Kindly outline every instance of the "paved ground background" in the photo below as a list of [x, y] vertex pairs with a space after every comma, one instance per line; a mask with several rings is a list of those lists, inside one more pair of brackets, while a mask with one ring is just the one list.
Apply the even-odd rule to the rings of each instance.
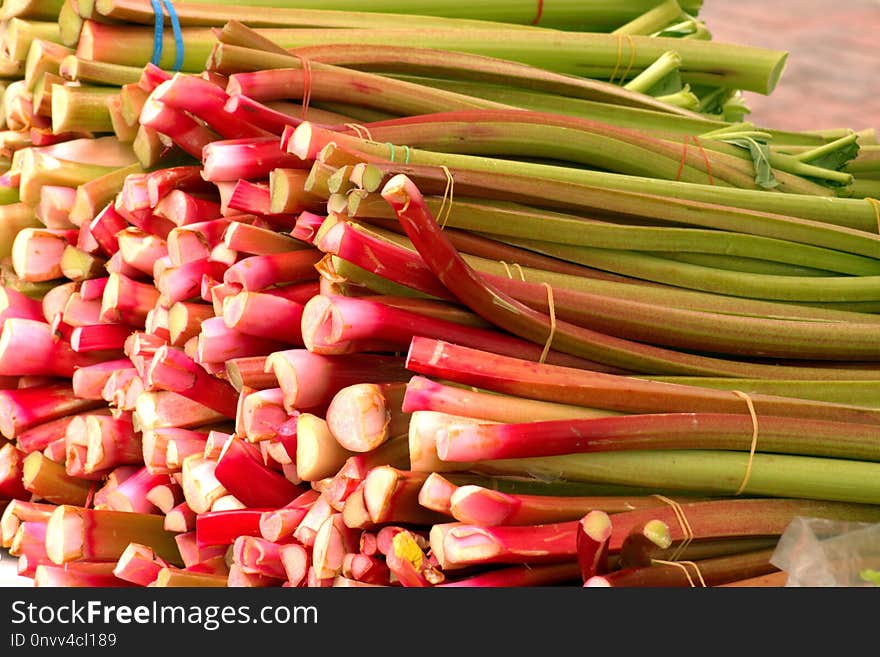
[[704, 0], [700, 16], [712, 34], [714, 40], [760, 46], [789, 51], [789, 57], [779, 85], [769, 96], [745, 93], [751, 111], [750, 120], [768, 127], [796, 130], [832, 128], [875, 128], [880, 132], [880, 0]]

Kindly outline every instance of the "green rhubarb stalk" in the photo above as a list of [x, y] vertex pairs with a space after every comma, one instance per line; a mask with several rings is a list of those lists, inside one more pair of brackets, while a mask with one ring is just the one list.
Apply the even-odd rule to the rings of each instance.
[[700, 106], [699, 99], [692, 91], [689, 85], [685, 84], [683, 88], [676, 92], [669, 94], [660, 95], [656, 96], [657, 99], [668, 104], [693, 111], [698, 111]]
[[555, 257], [604, 270], [675, 286], [749, 298], [807, 303], [818, 302], [880, 302], [880, 275], [855, 276], [777, 276], [738, 272], [674, 261], [645, 254], [618, 250], [566, 245], [530, 240], [514, 239], [509, 242]]
[[36, 82], [42, 74], [48, 72], [58, 74], [62, 59], [74, 52], [69, 48], [54, 42], [35, 39], [31, 44], [25, 62], [24, 77], [25, 83], [29, 90], [33, 91]]
[[[829, 197], [820, 204], [812, 197], [689, 183], [588, 170], [451, 153], [439, 153], [413, 148], [406, 151], [398, 145], [396, 152], [409, 157], [409, 164], [397, 163], [391, 169], [413, 175], [422, 185], [426, 176], [436, 180], [441, 194], [449, 182], [441, 166], [449, 168], [458, 189], [473, 185], [465, 195], [485, 194], [489, 190], [504, 194], [503, 198], [546, 207], [603, 210], [621, 214], [774, 237], [874, 257], [877, 252], [878, 224], [873, 204], [867, 201]], [[367, 142], [352, 136], [337, 133], [331, 138], [340, 145], [387, 162], [390, 154], [389, 145]], [[313, 126], [297, 127], [289, 148], [295, 148], [296, 141], [308, 142]]]
[[731, 495], [739, 491], [744, 481], [743, 495], [756, 495], [871, 504], [880, 504], [880, 463], [830, 458], [761, 453], [754, 454], [716, 450], [657, 450], [556, 456], [543, 459], [529, 459], [529, 470], [525, 471], [513, 460], [478, 463], [476, 469], [489, 474], [517, 474], [573, 480], [663, 488], [717, 495]]
[[[520, 25], [477, 18], [433, 16], [409, 12], [403, 17], [400, 12], [380, 12], [371, 6], [367, 12], [363, 5], [358, 9], [335, 10], [325, 7], [310, 9], [292, 6], [289, 2], [273, 1], [254, 2], [248, 1], [242, 4], [212, 0], [194, 2], [190, 0], [175, 7], [180, 26], [221, 27], [229, 20], [240, 20], [255, 28], [268, 27], [324, 28], [361, 28], [380, 29], [404, 18], [408, 26], [415, 28], [452, 29], [541, 29], [529, 24]], [[94, 0], [95, 18], [101, 16], [122, 23], [133, 23], [152, 26], [156, 17], [149, 0]], [[166, 24], [170, 24], [170, 20], [166, 18]]]
[[118, 88], [89, 85], [64, 85], [54, 84], [52, 88], [52, 130], [57, 134], [70, 131], [98, 133], [113, 133], [113, 126], [107, 101], [110, 97], [118, 94]]
[[854, 130], [851, 134], [844, 136], [820, 146], [807, 150], [801, 152], [793, 157], [802, 162], [811, 162], [831, 154], [845, 147], [848, 147], [858, 143], [859, 136]]
[[643, 71], [667, 50], [676, 50], [682, 57], [681, 71], [683, 80], [692, 83], [726, 87], [768, 94], [774, 89], [780, 77], [787, 58], [787, 52], [749, 46], [726, 44], [722, 42], [637, 35], [616, 35], [588, 32], [543, 31], [495, 29], [491, 30], [373, 29], [368, 30], [302, 29], [271, 28], [259, 31], [286, 49], [312, 45], [356, 41], [362, 44], [379, 45], [393, 43], [401, 46], [426, 47], [473, 53], [517, 61], [557, 72], [608, 80], [632, 62], [630, 69], [633, 73]]
[[660, 56], [656, 61], [646, 68], [630, 81], [623, 85], [625, 89], [636, 92], [643, 93], [647, 93], [656, 85], [668, 76], [678, 71], [681, 64], [681, 56], [675, 51], [667, 51]]
[[2, 37], [6, 52], [11, 60], [25, 62], [32, 42], [37, 39], [61, 44], [58, 22], [47, 21], [27, 20], [17, 18], [12, 18], [5, 24], [5, 32]]
[[[143, 67], [151, 59], [154, 48], [154, 30], [144, 26], [100, 23], [93, 20], [84, 20], [76, 46], [76, 55], [84, 59], [100, 61], [119, 65]], [[185, 48], [181, 71], [193, 73], [201, 72], [216, 40], [212, 28], [181, 28], [181, 35]], [[162, 69], [171, 70], [174, 65], [176, 56], [176, 48], [174, 36], [171, 30], [165, 30], [163, 34], [163, 43], [162, 56], [158, 64]]]
[[[647, 109], [697, 120], [705, 118], [697, 114], [671, 107], [646, 95], [632, 92], [613, 84], [576, 75], [562, 74], [514, 61], [466, 53], [419, 47], [349, 43], [300, 47], [290, 53], [274, 49], [270, 52], [252, 53], [247, 50], [264, 47], [255, 39], [254, 31], [234, 21], [229, 21], [218, 35], [219, 42], [213, 54], [214, 64], [227, 73], [243, 70], [255, 70], [301, 66], [301, 61], [293, 53], [317, 62], [386, 75], [392, 74], [422, 76], [437, 79], [496, 85], [630, 107]], [[819, 143], [825, 140], [819, 136], [812, 136]]]
[[74, 187], [115, 170], [118, 167], [66, 160], [32, 149], [27, 149], [21, 159], [21, 180], [20, 187], [21, 201], [33, 205], [38, 203], [42, 186], [47, 184]]
[[[558, 242], [573, 246], [586, 246], [604, 249], [619, 249], [635, 251], [682, 252], [737, 256], [790, 264], [854, 275], [880, 275], [880, 262], [876, 259], [779, 239], [724, 230], [629, 225], [584, 218], [577, 215], [538, 209], [526, 205], [487, 199], [463, 198], [456, 196], [454, 203], [455, 211], [449, 214], [445, 226], [496, 236]], [[391, 217], [390, 209], [381, 197], [373, 195], [360, 199], [352, 217]], [[428, 206], [436, 215], [443, 205], [443, 198], [427, 197]]]
[[572, 355], [631, 371], [673, 374], [709, 374], [763, 378], [798, 377], [833, 378], [875, 378], [876, 374], [870, 369], [853, 369], [830, 367], [800, 367], [735, 361], [675, 351], [626, 340], [578, 326], [533, 309], [517, 301], [477, 275], [443, 234], [440, 226], [424, 205], [422, 197], [415, 185], [403, 175], [397, 175], [387, 182], [381, 194], [394, 208], [403, 227], [430, 269], [462, 303], [485, 319], [521, 337]]
[[12, 18], [18, 18], [49, 21], [56, 18], [65, 0], [4, 0], [0, 9], [0, 20], [8, 20]]
[[[879, 356], [875, 337], [878, 321], [874, 315], [867, 315], [863, 324], [855, 320], [844, 322], [793, 321], [789, 319], [746, 317], [723, 313], [702, 312], [692, 308], [676, 308], [667, 303], [636, 302], [615, 296], [585, 291], [577, 293], [554, 287], [554, 305], [556, 317], [614, 335], [651, 344], [660, 344], [693, 350], [806, 359], [872, 359]], [[488, 277], [492, 283], [534, 309], [549, 313], [548, 292], [540, 285], [526, 283], [526, 273], [523, 269], [522, 282], [498, 274]], [[464, 255], [465, 261], [484, 271], [480, 264]]]
[[242, 73], [242, 78], [248, 78], [249, 82], [256, 78], [263, 78], [267, 84], [248, 84], [234, 76], [230, 77], [226, 91], [232, 95], [242, 94], [260, 101], [271, 100], [302, 99], [307, 82], [310, 98], [316, 102], [339, 102], [402, 115], [412, 115], [469, 109], [514, 109], [504, 105], [454, 92], [424, 87], [420, 85], [372, 74], [319, 63], [310, 63], [311, 73], [307, 76], [301, 67], [271, 70], [264, 73]]
[[679, 253], [665, 252], [650, 252], [649, 254], [657, 257], [708, 267], [764, 275], [793, 276], [833, 276], [837, 272], [809, 267], [738, 256], [729, 256], [716, 254], [690, 253], [685, 252]]
[[68, 80], [95, 85], [107, 85], [117, 87], [135, 83], [140, 79], [143, 69], [142, 67], [126, 66], [84, 59], [72, 54], [63, 59], [60, 64], [59, 73]]
[[[722, 122], [708, 118], [694, 118], [650, 109], [585, 99], [536, 90], [506, 86], [500, 83], [484, 83], [476, 81], [459, 79], [446, 79], [386, 73], [387, 77], [394, 77], [423, 85], [461, 93], [472, 97], [481, 98], [505, 105], [533, 111], [559, 114], [601, 122], [627, 129], [639, 130], [658, 138], [681, 139], [687, 135], [697, 134], [724, 126]], [[777, 132], [782, 141], [797, 139], [797, 135]]]
[[134, 163], [99, 176], [77, 186], [75, 200], [70, 212], [70, 219], [77, 225], [90, 221], [109, 203], [113, 201], [116, 196], [122, 189], [124, 183], [129, 174], [144, 173], [144, 168], [138, 163]]
[[[539, 16], [538, 8], [532, 0], [490, 1], [477, 4], [456, 0], [420, 0], [406, 3], [399, 0], [379, 0], [365, 4], [356, 0], [299, 0], [295, 6], [305, 9], [413, 14], [461, 19], [491, 20], [514, 24], [531, 25], [537, 21], [539, 25], [561, 29], [593, 30], [606, 32], [635, 19], [654, 6], [655, 0], [636, 0], [625, 3], [604, 0], [585, 3], [574, 0], [558, 0], [541, 7]], [[245, 5], [286, 7], [290, 4], [282, 0], [249, 0]], [[700, 0], [682, 0], [681, 8], [695, 15], [703, 4]], [[227, 0], [210, 0], [210, 4], [222, 6], [237, 4]], [[189, 0], [200, 4], [203, 0]]]
[[[684, 152], [681, 145], [664, 142], [637, 130], [627, 130], [606, 124], [570, 117], [501, 108], [482, 108], [477, 111], [468, 111], [388, 121], [367, 126], [374, 140], [381, 143], [403, 144], [414, 150], [456, 155], [477, 155], [489, 158], [540, 158], [630, 175], [690, 182], [707, 182], [707, 176], [718, 186], [755, 187], [752, 164], [730, 159], [723, 161], [713, 153], [704, 157], [695, 147]], [[411, 159], [415, 163], [420, 163], [419, 158]], [[379, 150], [374, 146], [370, 152]]]
[[[877, 323], [876, 314], [854, 312], [816, 306], [803, 306], [719, 295], [680, 288], [604, 280], [548, 271], [526, 266], [512, 266], [501, 261], [463, 254], [464, 259], [479, 271], [499, 277], [511, 277], [514, 268], [517, 276], [522, 270], [522, 278], [529, 282], [548, 283], [555, 289], [569, 290], [625, 300], [676, 308], [719, 313], [737, 316], [816, 321]], [[373, 274], [350, 263], [346, 260], [333, 256], [331, 262], [333, 273], [381, 294], [412, 296], [417, 293], [412, 289]]]
[[652, 377], [653, 380], [688, 385], [696, 385], [718, 389], [731, 390], [739, 390], [748, 394], [765, 394], [816, 400], [825, 402], [870, 408], [880, 407], [880, 378], [876, 381], [813, 381], [740, 379], [705, 377], [676, 377]]
[[664, 0], [644, 12], [635, 18], [613, 30], [611, 34], [631, 34], [650, 35], [667, 27], [682, 17], [683, 13], [682, 5], [676, 0]]
[[880, 179], [858, 178], [847, 188], [845, 195], [851, 198], [866, 199], [877, 199], [880, 195]]
[[70, 0], [65, 0], [60, 9], [57, 15], [57, 23], [59, 31], [59, 42], [71, 48], [76, 48], [85, 19], [77, 12], [76, 3]]

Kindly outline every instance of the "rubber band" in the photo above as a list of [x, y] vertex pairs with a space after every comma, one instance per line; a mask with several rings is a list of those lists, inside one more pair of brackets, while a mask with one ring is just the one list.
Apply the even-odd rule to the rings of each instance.
[[518, 269], [519, 275], [522, 282], [526, 282], [524, 271], [522, 267], [522, 266], [517, 263], [512, 263], [512, 266]]
[[390, 151], [390, 160], [393, 164], [395, 161], [395, 146], [393, 143], [389, 142], [385, 142], [385, 146], [386, 145], [389, 147]]
[[404, 164], [408, 164], [410, 163], [411, 155], [411, 148], [407, 145], [403, 145], [402, 147], [404, 150]]
[[630, 57], [628, 65], [621, 78], [620, 84], [624, 84], [632, 69], [635, 63], [636, 53], [635, 43], [633, 37], [629, 34], [625, 34], [630, 50]]
[[878, 233], [880, 233], [880, 201], [874, 198], [870, 197], [865, 197], [865, 200], [873, 207], [875, 215], [877, 222], [878, 229]]
[[153, 51], [151, 59], [152, 64], [159, 66], [163, 51], [164, 43], [164, 20], [163, 5], [168, 14], [172, 28], [173, 37], [175, 42], [175, 58], [173, 66], [173, 71], [178, 71], [182, 68], [184, 56], [184, 45], [179, 18], [171, 0], [151, 0], [151, 5], [154, 12], [154, 34]]
[[360, 124], [352, 123], [345, 123], [344, 126], [347, 127], [355, 132], [359, 138], [364, 139], [369, 141], [373, 141], [372, 137], [368, 129], [364, 126]]
[[163, 3], [169, 14], [172, 27], [173, 35], [175, 42], [175, 60], [173, 66], [173, 71], [180, 71], [183, 65], [184, 55], [184, 43], [179, 19], [171, 0], [163, 0]]
[[710, 185], [714, 185], [714, 181], [709, 157], [708, 156], [697, 136], [693, 134], [692, 138], [694, 143], [698, 148], [702, 156], [703, 156]]
[[309, 107], [312, 94], [312, 73], [310, 60], [302, 55], [298, 54], [294, 54], [301, 61], [303, 72], [303, 87], [302, 110], [302, 118], [305, 119]]
[[164, 15], [161, 0], [150, 0], [154, 15], [154, 32], [153, 53], [150, 61], [153, 65], [158, 66], [161, 59], [163, 48], [164, 22]]
[[539, 361], [542, 365], [544, 363], [549, 352], [556, 330], [556, 324], [555, 307], [552, 286], [548, 283], [544, 282], [543, 284], [547, 290], [548, 306], [550, 321], [550, 328], [547, 340], [545, 344], [541, 355]]
[[671, 507], [682, 530], [683, 536], [682, 542], [675, 551], [671, 558], [676, 561], [690, 544], [695, 536], [693, 531], [681, 505], [675, 500], [659, 494], [654, 494], [653, 496], [667, 504]]
[[614, 84], [614, 81], [617, 75], [621, 65], [622, 61], [622, 56], [623, 38], [621, 34], [617, 34], [617, 59], [613, 70], [608, 80], [609, 84]]
[[630, 54], [627, 68], [623, 71], [620, 81], [615, 84], [624, 84], [635, 63], [636, 53], [635, 43], [631, 34], [617, 34], [617, 56], [614, 68], [608, 80], [609, 83], [614, 84], [623, 63], [623, 41], [626, 37]]
[[532, 25], [538, 25], [542, 17], [544, 6], [543, 0], [537, 0], [537, 6], [536, 15], [532, 22]]
[[691, 561], [671, 561], [656, 559], [651, 559], [652, 563], [673, 566], [681, 568], [685, 574], [688, 582], [692, 588], [697, 587], [685, 564], [691, 565], [698, 577], [702, 587], [708, 587], [699, 568], [695, 562]]
[[503, 266], [508, 277], [508, 278], [513, 279], [513, 276], [510, 268], [506, 262], [504, 261], [499, 261], [502, 265]]
[[445, 227], [452, 209], [454, 194], [454, 179], [450, 171], [447, 166], [441, 164], [441, 168], [444, 172], [446, 176], [447, 182], [442, 202], [437, 217], [442, 231]]
[[683, 148], [678, 170], [676, 174], [675, 180], [680, 181], [683, 171], [688, 151], [689, 141], [689, 137], [685, 136], [683, 144]]
[[758, 439], [758, 420], [752, 399], [748, 394], [734, 389], [732, 393], [740, 397], [746, 401], [752, 421], [753, 429], [749, 457], [744, 477], [741, 484], [734, 494], [734, 496], [740, 495], [745, 489], [750, 477], [755, 453]]

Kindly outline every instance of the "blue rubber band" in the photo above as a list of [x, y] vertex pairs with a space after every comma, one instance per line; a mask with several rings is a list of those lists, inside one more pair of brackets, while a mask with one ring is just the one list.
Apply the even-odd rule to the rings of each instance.
[[154, 32], [153, 53], [151, 59], [152, 64], [158, 66], [161, 59], [163, 47], [164, 17], [160, 0], [151, 0], [151, 4], [154, 12]]
[[184, 57], [184, 45], [179, 18], [173, 5], [171, 0], [163, 0], [165, 7], [168, 11], [172, 27], [176, 50], [173, 70], [178, 71], [182, 68]]
[[150, 0], [154, 13], [154, 36], [153, 51], [151, 59], [152, 64], [159, 66], [163, 52], [164, 22], [163, 5], [168, 12], [175, 42], [175, 58], [173, 66], [173, 71], [178, 71], [182, 68], [184, 55], [184, 45], [179, 18], [171, 0]]

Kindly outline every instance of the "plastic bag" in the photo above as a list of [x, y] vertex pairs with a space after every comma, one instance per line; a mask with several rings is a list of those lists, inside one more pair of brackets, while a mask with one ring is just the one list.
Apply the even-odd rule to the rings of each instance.
[[826, 519], [797, 517], [788, 526], [782, 535], [770, 560], [773, 565], [788, 573], [786, 587], [847, 587], [880, 586], [880, 524], [838, 521]]

